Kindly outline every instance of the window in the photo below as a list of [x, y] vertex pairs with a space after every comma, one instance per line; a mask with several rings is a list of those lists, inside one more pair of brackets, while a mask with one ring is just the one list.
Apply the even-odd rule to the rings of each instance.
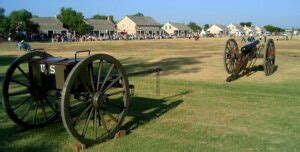
[[171, 26], [169, 26], [169, 29], [171, 29]]

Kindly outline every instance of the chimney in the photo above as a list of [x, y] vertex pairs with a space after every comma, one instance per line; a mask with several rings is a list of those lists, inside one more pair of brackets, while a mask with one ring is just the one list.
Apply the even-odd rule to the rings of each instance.
[[111, 19], [109, 15], [107, 18], [108, 21], [111, 21]]

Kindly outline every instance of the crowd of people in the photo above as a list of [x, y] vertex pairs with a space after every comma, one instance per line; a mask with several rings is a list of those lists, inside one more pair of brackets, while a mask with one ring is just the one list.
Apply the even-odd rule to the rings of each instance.
[[260, 41], [264, 40], [265, 44], [267, 40], [267, 36], [268, 36], [266, 32], [262, 33], [258, 35], [253, 34], [255, 33], [250, 32], [248, 35], [242, 34], [241, 38], [241, 42], [247, 43], [248, 42], [253, 42], [257, 39], [254, 38], [258, 37]]
[[[130, 34], [118, 33], [114, 33], [116, 34], [108, 35], [95, 35], [87, 34], [83, 35], [65, 34], [56, 34], [52, 36], [50, 41], [54, 43], [55, 42], [78, 42], [93, 41], [97, 41], [116, 40], [136, 40], [155, 39], [173, 39], [178, 37], [173, 35], [171, 36], [163, 34]], [[191, 38], [196, 36], [190, 34], [188, 35], [179, 37], [181, 38]]]

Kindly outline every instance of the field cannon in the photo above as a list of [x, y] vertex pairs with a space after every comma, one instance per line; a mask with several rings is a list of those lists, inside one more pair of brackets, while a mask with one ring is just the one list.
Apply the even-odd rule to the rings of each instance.
[[[260, 44], [262, 43], [258, 40], [257, 40], [248, 44], [244, 46], [239, 50], [239, 48], [237, 43], [234, 39], [230, 39], [226, 42], [225, 46], [224, 55], [224, 65], [227, 73], [232, 75], [230, 75], [226, 80], [228, 82], [238, 79], [241, 76], [247, 74], [251, 74], [253, 66], [258, 58], [263, 58], [263, 69], [265, 73], [266, 77], [272, 74], [275, 70], [276, 66], [275, 65], [275, 44], [273, 40], [274, 39], [268, 39], [266, 43], [264, 44]], [[264, 54], [262, 56], [261, 53], [263, 50]]]
[[[91, 145], [105, 141], [113, 137], [120, 128], [128, 112], [130, 97], [134, 91], [134, 85], [129, 83], [127, 76], [150, 73], [159, 73], [162, 69], [156, 68], [133, 73], [127, 73], [119, 61], [110, 55], [104, 54], [100, 54], [90, 55], [90, 51], [77, 51], [74, 58], [70, 58], [54, 57], [44, 51], [33, 51], [23, 55], [16, 59], [9, 67], [4, 78], [2, 91], [3, 95], [3, 105], [6, 112], [10, 119], [22, 128], [29, 129], [37, 128], [45, 126], [55, 120], [60, 114], [64, 126], [70, 135], [79, 142], [85, 145]], [[88, 53], [88, 57], [84, 59], [80, 59], [77, 57], [79, 53]]]

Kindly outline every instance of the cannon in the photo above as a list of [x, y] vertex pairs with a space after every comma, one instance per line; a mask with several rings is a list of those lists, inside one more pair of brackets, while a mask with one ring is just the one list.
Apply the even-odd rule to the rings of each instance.
[[[228, 74], [232, 74], [225, 80], [228, 82], [238, 79], [241, 76], [246, 74], [249, 75], [251, 74], [253, 67], [258, 58], [263, 58], [263, 64], [262, 66], [266, 76], [270, 75], [274, 72], [276, 68], [275, 63], [275, 44], [273, 40], [274, 39], [268, 39], [266, 43], [264, 44], [260, 44], [262, 43], [258, 40], [255, 41], [245, 45], [239, 50], [238, 44], [235, 40], [235, 39], [230, 38], [232, 39], [228, 39], [225, 45], [224, 56], [224, 63], [225, 69]], [[264, 54], [262, 56], [262, 52], [263, 50]]]
[[[47, 125], [57, 119], [60, 114], [64, 126], [68, 133], [80, 143], [88, 146], [106, 141], [114, 136], [119, 130], [127, 114], [131, 97], [134, 91], [134, 85], [129, 83], [128, 76], [150, 73], [159, 73], [161, 69], [157, 68], [131, 73], [127, 73], [120, 62], [112, 56], [105, 54], [97, 54], [91, 55], [89, 50], [75, 52], [74, 58], [70, 58], [54, 57], [44, 51], [33, 51], [25, 54], [17, 58], [9, 67], [4, 78], [2, 91], [3, 95], [3, 106], [9, 118], [15, 123], [25, 129], [30, 129], [39, 128]], [[88, 57], [84, 59], [78, 58], [78, 54], [87, 53]]]

